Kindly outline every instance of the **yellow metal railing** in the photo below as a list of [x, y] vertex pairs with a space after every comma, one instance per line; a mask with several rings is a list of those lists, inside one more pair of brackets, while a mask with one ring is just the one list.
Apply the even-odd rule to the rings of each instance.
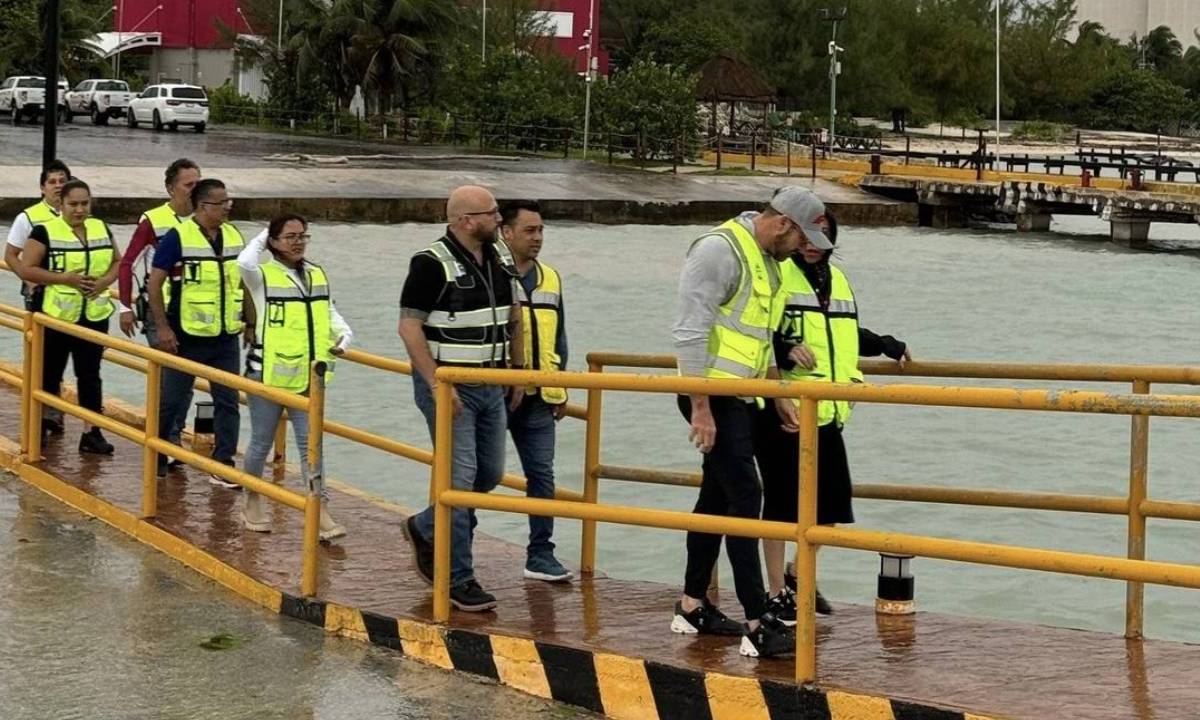
[[[434, 472], [435, 544], [433, 613], [436, 622], [449, 620], [450, 509], [471, 508], [580, 519], [588, 523], [605, 522], [797, 542], [797, 682], [815, 682], [815, 616], [816, 548], [821, 545], [1106, 578], [1200, 589], [1200, 566], [1050, 550], [816, 525], [816, 466], [817, 404], [821, 399], [913, 405], [1131, 415], [1136, 420], [1151, 416], [1200, 417], [1200, 396], [1103, 393], [1099, 392], [900, 385], [890, 386], [754, 380], [722, 380], [687, 377], [606, 373], [565, 373], [439, 367], [437, 374]], [[589, 476], [584, 501], [497, 496], [451, 489], [452, 418], [450, 397], [454, 385], [462, 382], [502, 385], [551, 385], [589, 391], [589, 443], [598, 439], [599, 392], [606, 390], [798, 399], [800, 403], [800, 438], [798, 523], [785, 523], [597, 503], [594, 472]], [[585, 456], [595, 461], [598, 450], [590, 446]], [[1145, 517], [1144, 501], [1138, 500], [1140, 516]]]
[[[910, 485], [854, 484], [852, 493], [855, 498], [1119, 515], [1127, 515], [1127, 558], [1135, 560], [1145, 559], [1146, 518], [1200, 521], [1200, 504], [1154, 500], [1147, 497], [1149, 415], [1134, 415], [1131, 420], [1130, 465], [1128, 496], [1105, 496]], [[936, 362], [910, 362], [903, 368], [891, 361], [862, 360], [859, 367], [868, 375], [938, 378], [1131, 383], [1134, 395], [1149, 395], [1151, 384], [1200, 385], [1200, 367], [1176, 366]], [[590, 390], [587, 441], [584, 470], [585, 496], [595, 502], [600, 479], [699, 487], [700, 474], [601, 464], [599, 444], [601, 418], [599, 390]], [[622, 353], [592, 353], [587, 356], [589, 372], [603, 372], [606, 367], [675, 370], [675, 356]], [[1127, 584], [1125, 635], [1134, 639], [1143, 635], [1144, 591], [1141, 583], [1132, 581]], [[595, 522], [584, 521], [581, 567], [592, 570], [595, 560]]]
[[[266, 481], [159, 438], [159, 404], [162, 368], [169, 368], [270, 400], [288, 408], [308, 412], [310, 419], [308, 461], [313, 468], [320, 460], [324, 427], [324, 364], [315, 362], [311, 370], [311, 391], [307, 397], [274, 389], [232, 374], [53, 318], [41, 313], [30, 313], [0, 306], [0, 313], [9, 316], [21, 316], [24, 348], [20, 443], [22, 462], [32, 464], [42, 460], [42, 406], [52, 407], [142, 446], [142, 483], [141, 516], [147, 518], [157, 516], [157, 456], [161, 454], [179, 458], [191, 465], [304, 513], [302, 552], [301, 593], [315, 596], [318, 576], [317, 553], [321, 499], [311, 486], [305, 495]], [[145, 363], [146, 383], [145, 426], [138, 428], [118, 421], [42, 390], [45, 338], [48, 329], [65, 334], [141, 359]]]

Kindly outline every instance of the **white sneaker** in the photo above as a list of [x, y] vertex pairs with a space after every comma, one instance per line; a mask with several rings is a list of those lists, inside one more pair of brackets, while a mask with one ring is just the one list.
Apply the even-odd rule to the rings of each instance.
[[345, 527], [335, 521], [324, 506], [322, 506], [320, 515], [319, 532], [319, 536], [321, 540], [330, 540], [345, 536], [347, 533]]
[[242, 516], [244, 527], [248, 530], [256, 532], [271, 532], [271, 524], [266, 512], [265, 498], [258, 493], [248, 492], [246, 496], [246, 501]]

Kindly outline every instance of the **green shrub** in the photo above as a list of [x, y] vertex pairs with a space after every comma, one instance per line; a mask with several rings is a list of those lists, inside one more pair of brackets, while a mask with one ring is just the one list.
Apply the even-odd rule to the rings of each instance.
[[226, 84], [208, 91], [210, 119], [213, 124], [245, 122], [251, 118], [257, 119], [260, 104], [247, 95], [240, 94], [232, 85]]
[[1059, 143], [1068, 135], [1070, 128], [1065, 125], [1044, 121], [1029, 121], [1020, 123], [1014, 127], [1011, 133], [1012, 139], [1022, 141], [1035, 141]]

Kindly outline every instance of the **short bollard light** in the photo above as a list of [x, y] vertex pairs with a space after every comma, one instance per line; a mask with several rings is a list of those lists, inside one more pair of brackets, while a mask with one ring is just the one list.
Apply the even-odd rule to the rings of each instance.
[[214, 431], [214, 406], [212, 402], [204, 401], [198, 401], [195, 405], [195, 415], [193, 429], [193, 433], [197, 435], [211, 435]]
[[913, 556], [884, 554], [880, 554], [881, 563], [877, 586], [876, 613], [891, 615], [906, 615], [915, 613], [914, 596], [914, 578], [910, 571], [910, 562]]

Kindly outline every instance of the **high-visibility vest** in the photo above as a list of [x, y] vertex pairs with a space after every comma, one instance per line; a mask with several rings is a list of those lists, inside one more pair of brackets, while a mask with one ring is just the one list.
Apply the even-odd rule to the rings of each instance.
[[[821, 306], [818, 297], [801, 268], [791, 261], [783, 263], [783, 286], [787, 297], [781, 331], [786, 342], [795, 345], [803, 343], [816, 359], [813, 369], [807, 370], [798, 365], [780, 374], [787, 380], [846, 383], [863, 381], [863, 375], [858, 367], [859, 352], [858, 317], [856, 301], [850, 284], [840, 269], [830, 264], [830, 294], [827, 306]], [[840, 428], [847, 422], [851, 414], [852, 402], [823, 400], [818, 403], [818, 426], [836, 422]]]
[[[508, 327], [511, 304], [494, 305], [487, 292], [483, 292], [479, 278], [467, 270], [454, 254], [447, 238], [441, 238], [422, 251], [437, 260], [442, 266], [446, 284], [437, 307], [430, 313], [423, 323], [425, 336], [433, 358], [439, 364], [473, 366], [502, 364], [508, 361]], [[493, 246], [497, 254], [500, 272], [492, 278], [493, 290], [502, 283], [513, 283], [516, 275], [515, 265], [504, 243], [496, 242]]]
[[25, 214], [34, 227], [44, 224], [56, 218], [60, 217], [60, 212], [52, 207], [43, 199], [37, 203], [24, 209]]
[[327, 364], [326, 382], [332, 379], [334, 360], [331, 350], [336, 340], [332, 335], [330, 317], [330, 294], [327, 276], [320, 266], [305, 261], [300, 271], [305, 275], [306, 285], [299, 284], [290, 270], [274, 258], [260, 266], [264, 283], [265, 308], [259, 309], [263, 314], [261, 345], [263, 383], [299, 394], [309, 389], [311, 363], [321, 360]]
[[[524, 347], [524, 364], [526, 368], [550, 371], [562, 370], [562, 358], [556, 353], [561, 309], [561, 279], [559, 273], [549, 265], [535, 261], [536, 284], [531, 295], [526, 298], [522, 292], [521, 304]], [[539, 394], [547, 404], [558, 405], [567, 402], [567, 392], [564, 388], [546, 387], [530, 387], [526, 389], [526, 394]]]
[[[176, 214], [169, 201], [143, 213], [139, 220], [139, 224], [143, 221], [150, 223], [156, 238], [160, 240], [166, 233], [175, 228], [190, 218], [190, 215], [182, 217]], [[140, 256], [140, 261], [142, 272], [141, 284], [143, 288], [146, 286], [152, 265], [155, 247], [147, 245]], [[165, 283], [163, 289], [164, 304], [168, 304], [170, 300], [170, 283]]]
[[[70, 225], [61, 217], [55, 217], [43, 224], [48, 236], [48, 270], [58, 273], [75, 273], [98, 278], [107, 273], [113, 265], [114, 249], [108, 226], [100, 220], [93, 218], [85, 219], [86, 244], [79, 239]], [[104, 320], [113, 313], [114, 307], [107, 293], [88, 299], [78, 288], [58, 283], [45, 286], [41, 311], [64, 322], [74, 323], [83, 318], [94, 322]]]
[[736, 220], [730, 220], [709, 233], [719, 235], [726, 239], [738, 257], [741, 267], [738, 289], [728, 301], [718, 307], [708, 339], [705, 378], [761, 378], [765, 376], [773, 351], [773, 332], [779, 325], [784, 306], [781, 284], [772, 286], [772, 277], [778, 277], [779, 264], [772, 258], [765, 256], [751, 232]]
[[215, 253], [204, 232], [195, 221], [181, 223], [176, 229], [180, 237], [182, 256], [182, 273], [180, 278], [179, 319], [183, 332], [194, 337], [215, 337], [225, 333], [239, 333], [243, 328], [243, 296], [237, 258], [245, 242], [237, 229], [227, 223], [221, 225], [222, 249], [220, 257]]

